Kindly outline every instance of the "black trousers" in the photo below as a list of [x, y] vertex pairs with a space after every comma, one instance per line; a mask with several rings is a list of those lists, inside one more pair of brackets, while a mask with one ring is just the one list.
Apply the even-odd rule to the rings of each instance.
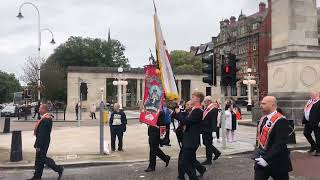
[[213, 139], [212, 132], [204, 132], [202, 135], [203, 143], [206, 147], [206, 157], [207, 161], [211, 162], [212, 160], [212, 154], [214, 154], [216, 156], [220, 154], [220, 152], [213, 144]]
[[111, 128], [110, 126], [111, 136], [111, 148], [114, 152], [115, 150], [115, 143], [117, 137], [118, 139], [118, 150], [122, 150], [123, 148], [123, 131], [120, 127], [112, 126]]
[[183, 148], [182, 156], [182, 160], [183, 168], [185, 172], [189, 176], [189, 180], [198, 180], [197, 174], [196, 173], [196, 169], [201, 173], [203, 173], [204, 172], [206, 168], [200, 164], [200, 163], [196, 158], [196, 154], [197, 148], [190, 149], [188, 148]]
[[217, 139], [221, 138], [220, 137], [220, 127], [217, 127], [216, 132], [215, 130], [216, 134]]
[[[184, 180], [185, 170], [183, 164], [183, 149], [180, 149], [178, 161], [178, 175], [179, 179]], [[199, 161], [196, 160], [194, 165], [193, 163], [194, 168], [200, 173], [202, 173], [206, 170], [205, 167], [200, 164]]]
[[37, 114], [37, 118], [37, 119], [41, 119], [41, 117], [39, 111], [35, 111], [34, 114], [33, 118], [35, 118]]
[[151, 139], [149, 137], [149, 146], [150, 150], [149, 155], [149, 165], [148, 167], [152, 169], [155, 169], [156, 165], [156, 158], [157, 156], [162, 160], [165, 162], [167, 162], [168, 161], [170, 157], [163, 152], [159, 147], [160, 143], [160, 138], [159, 140]]
[[79, 114], [77, 110], [76, 113], [76, 118], [78, 121]]
[[91, 112], [91, 117], [92, 119], [96, 119], [96, 115], [95, 112]]
[[255, 171], [254, 180], [268, 180], [270, 176], [271, 178], [272, 176], [273, 180], [289, 180], [289, 176], [288, 172], [286, 173], [281, 174], [275, 173], [270, 172], [262, 168], [256, 168]]
[[43, 173], [44, 165], [46, 165], [50, 168], [56, 172], [60, 172], [62, 170], [62, 166], [60, 166], [56, 165], [55, 161], [47, 156], [47, 150], [41, 150], [36, 152], [35, 166], [35, 170], [34, 177], [39, 178], [41, 178]]
[[[304, 135], [310, 144], [312, 149], [317, 150], [315, 151], [320, 152], [320, 128], [312, 125], [310, 123], [306, 123], [308, 124], [305, 124], [304, 133]], [[315, 137], [315, 141], [312, 136], [312, 132], [314, 132]]]

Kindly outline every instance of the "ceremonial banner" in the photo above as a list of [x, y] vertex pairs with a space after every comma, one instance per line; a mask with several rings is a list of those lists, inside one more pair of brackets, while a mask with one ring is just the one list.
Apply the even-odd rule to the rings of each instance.
[[170, 62], [170, 56], [168, 51], [166, 47], [166, 43], [164, 39], [162, 31], [158, 17], [157, 12], [155, 6], [154, 25], [156, 40], [157, 59], [159, 64], [159, 65], [161, 73], [161, 78], [163, 87], [165, 91], [165, 93], [167, 97], [171, 97], [171, 99], [178, 99], [179, 97], [178, 92], [173, 73], [172, 68]]
[[140, 122], [148, 124], [148, 125], [157, 126], [157, 122], [161, 106], [162, 106], [163, 92], [162, 84], [161, 82], [160, 75], [160, 71], [158, 70], [157, 69], [155, 65], [148, 65], [144, 67], [145, 73], [145, 88], [144, 93], [143, 110], [140, 114]]

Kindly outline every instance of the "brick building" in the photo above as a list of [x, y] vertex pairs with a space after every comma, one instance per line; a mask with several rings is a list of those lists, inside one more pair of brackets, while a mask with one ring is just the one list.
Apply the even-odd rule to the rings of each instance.
[[220, 31], [216, 37], [212, 37], [211, 42], [197, 46], [190, 47], [190, 52], [197, 56], [202, 56], [212, 52], [216, 52], [219, 58], [223, 49], [237, 55], [237, 58], [241, 60], [237, 64], [242, 69], [238, 72], [238, 76], [241, 80], [237, 82], [237, 87], [233, 88], [228, 87], [225, 91], [227, 96], [236, 99], [243, 97], [247, 97], [247, 86], [242, 83], [242, 82], [247, 74], [247, 69], [252, 67], [252, 74], [256, 77], [257, 85], [253, 86], [253, 100], [257, 101], [266, 94], [268, 89], [267, 68], [266, 60], [271, 49], [271, 12], [265, 3], [261, 2], [257, 12], [251, 15], [247, 16], [241, 11], [239, 17], [232, 16], [228, 19], [220, 21]]

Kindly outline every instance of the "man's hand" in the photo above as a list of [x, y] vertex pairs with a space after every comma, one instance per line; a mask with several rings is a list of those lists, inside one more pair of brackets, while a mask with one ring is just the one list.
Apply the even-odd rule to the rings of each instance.
[[263, 167], [265, 167], [269, 165], [263, 158], [257, 158], [254, 160], [258, 163], [257, 164]]
[[180, 109], [179, 108], [175, 108], [175, 112], [178, 114], [180, 111]]

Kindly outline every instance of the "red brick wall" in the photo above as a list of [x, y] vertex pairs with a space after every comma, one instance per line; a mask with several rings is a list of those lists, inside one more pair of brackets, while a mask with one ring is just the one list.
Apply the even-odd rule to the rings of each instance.
[[266, 62], [270, 51], [272, 47], [271, 46], [271, 12], [271, 0], [268, 0], [268, 14], [264, 21], [261, 25], [259, 31], [259, 57], [258, 70], [260, 79], [259, 84], [259, 96], [260, 100], [265, 96], [267, 95], [268, 91], [268, 73], [267, 62]]

